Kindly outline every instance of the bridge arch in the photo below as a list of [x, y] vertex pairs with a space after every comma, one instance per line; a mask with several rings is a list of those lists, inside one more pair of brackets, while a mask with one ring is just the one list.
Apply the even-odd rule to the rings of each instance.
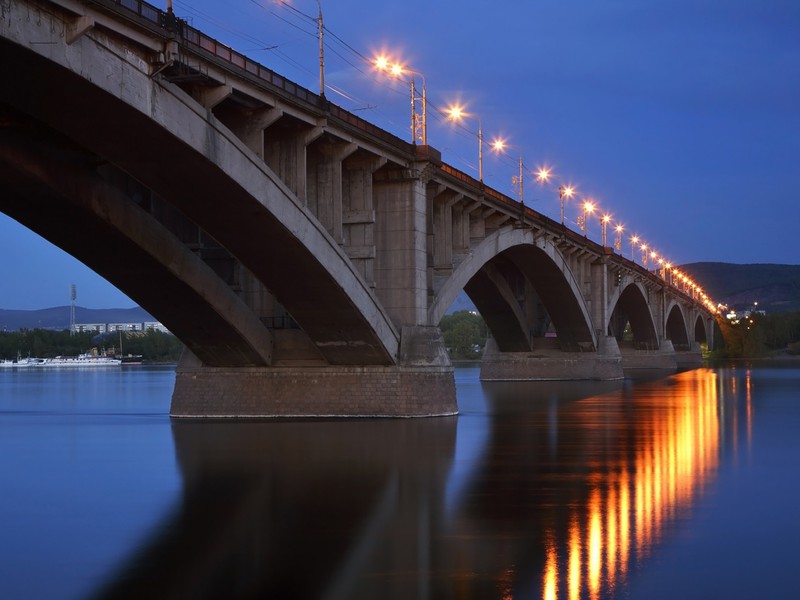
[[690, 346], [688, 323], [683, 306], [674, 300], [669, 303], [666, 313], [665, 330], [666, 338], [672, 341], [673, 346], [676, 351], [689, 350]]
[[[531, 347], [531, 332], [524, 313], [503, 275], [510, 272], [518, 275], [531, 284], [553, 323], [561, 350], [595, 350], [598, 344], [587, 305], [584, 300], [578, 283], [559, 250], [551, 241], [536, 237], [532, 230], [510, 226], [506, 226], [489, 235], [471, 251], [470, 256], [459, 264], [438, 292], [428, 310], [428, 325], [437, 325], [461, 290], [466, 291], [481, 312], [502, 351], [529, 351]], [[493, 307], [504, 303], [506, 310], [496, 311]]]
[[[74, 46], [45, 57], [30, 49], [4, 40], [0, 45], [3, 55], [2, 76], [16, 84], [3, 87], [0, 100], [73, 140], [77, 145], [136, 179], [209, 234], [275, 296], [308, 335], [323, 358], [330, 364], [390, 365], [398, 361], [399, 333], [372, 291], [319, 221], [257, 156], [216, 119], [176, 86], [150, 78], [148, 70], [138, 68], [109, 49], [102, 49], [106, 76], [90, 81], [81, 75], [81, 56]], [[110, 270], [89, 255], [83, 260], [172, 329], [178, 312], [165, 310], [165, 302], [142, 302], [141, 290], [131, 285], [125, 271]], [[56, 87], [71, 90], [56, 102], [40, 92], [42, 79]], [[220, 218], [221, 203], [230, 208], [225, 218]], [[326, 311], [319, 310], [319, 298], [326, 298]], [[253, 363], [249, 359], [236, 363], [242, 367]], [[238, 324], [229, 323], [229, 329], [238, 329]]]
[[703, 344], [710, 345], [710, 336], [706, 329], [707, 325], [706, 321], [700, 313], [695, 316], [693, 330], [694, 336], [693, 341], [699, 344]]
[[658, 348], [659, 344], [655, 321], [647, 297], [647, 290], [641, 282], [636, 281], [617, 287], [613, 296], [610, 301], [609, 319], [605, 329], [608, 333], [616, 338], [618, 343], [622, 342], [626, 326], [629, 324], [633, 338], [633, 344], [636, 349], [653, 350]]

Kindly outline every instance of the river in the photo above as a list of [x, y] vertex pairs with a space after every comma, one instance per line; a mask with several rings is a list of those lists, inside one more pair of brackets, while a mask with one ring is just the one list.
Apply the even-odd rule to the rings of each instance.
[[175, 371], [168, 367], [129, 367], [93, 370], [0, 370], [0, 598], [376, 598], [703, 599], [796, 598], [800, 529], [800, 369], [741, 365], [699, 369], [665, 377], [606, 382], [480, 383], [476, 367], [456, 369], [459, 417], [427, 419], [171, 421], [168, 412]]

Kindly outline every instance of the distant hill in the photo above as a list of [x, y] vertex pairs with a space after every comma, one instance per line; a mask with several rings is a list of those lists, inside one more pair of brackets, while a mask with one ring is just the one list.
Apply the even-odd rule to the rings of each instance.
[[728, 305], [732, 308], [748, 308], [757, 302], [759, 308], [769, 312], [779, 312], [800, 311], [800, 265], [760, 264], [738, 264], [707, 262], [685, 264], [681, 268], [703, 287], [707, 294], [714, 300]]
[[[70, 313], [70, 306], [63, 306], [36, 310], [10, 310], [0, 309], [0, 331], [15, 331], [21, 329], [51, 329], [60, 330], [69, 329]], [[75, 306], [75, 323], [135, 323], [152, 322], [158, 321], [143, 309], [139, 307], [124, 309], [92, 309]]]

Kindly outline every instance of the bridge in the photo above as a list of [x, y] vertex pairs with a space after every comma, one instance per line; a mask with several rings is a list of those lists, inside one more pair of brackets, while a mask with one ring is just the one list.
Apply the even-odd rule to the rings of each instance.
[[444, 162], [435, 148], [402, 140], [288, 80], [165, 12], [139, 0], [0, 0], [0, 210], [79, 259], [154, 315], [187, 345], [177, 369], [171, 412], [176, 417], [329, 415], [415, 416], [457, 413], [452, 367], [438, 325], [451, 303], [465, 290], [492, 333], [480, 367], [483, 380], [613, 379], [634, 368], [672, 369], [698, 364], [700, 344], [712, 345], [714, 317], [695, 288], [684, 284], [667, 269], [652, 271], [507, 197]]

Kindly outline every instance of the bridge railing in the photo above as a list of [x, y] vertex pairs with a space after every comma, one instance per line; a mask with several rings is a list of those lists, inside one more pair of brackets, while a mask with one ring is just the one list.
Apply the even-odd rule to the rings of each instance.
[[284, 77], [225, 44], [205, 34], [170, 12], [166, 12], [142, 0], [95, 0], [96, 3], [115, 13], [130, 17], [135, 16], [140, 24], [146, 25], [152, 32], [159, 32], [165, 37], [175, 33], [196, 53], [214, 62], [220, 62], [225, 67], [233, 70], [255, 84], [266, 84], [307, 105], [325, 111], [327, 115], [395, 147], [400, 151], [407, 154], [411, 154], [411, 144], [362, 118], [330, 102], [326, 99]]

